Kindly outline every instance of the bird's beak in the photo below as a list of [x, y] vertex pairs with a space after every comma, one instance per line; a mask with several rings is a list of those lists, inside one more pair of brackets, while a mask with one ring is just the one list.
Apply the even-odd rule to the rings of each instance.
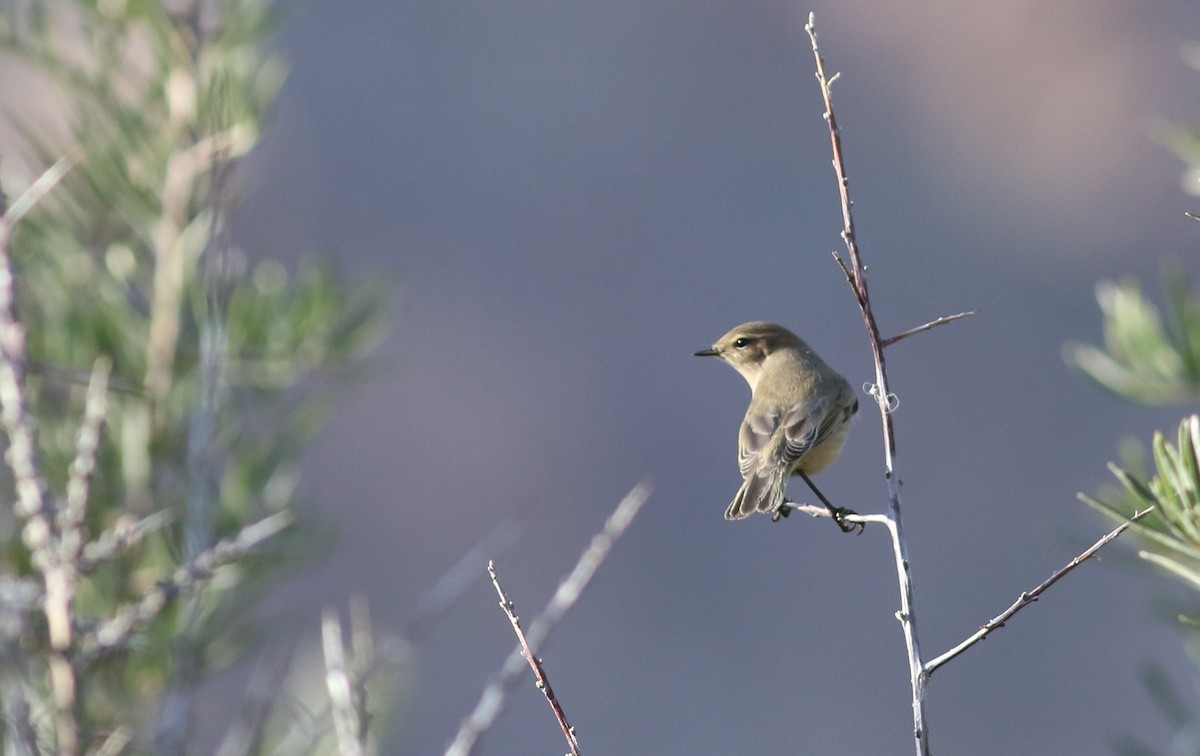
[[720, 356], [720, 354], [714, 347], [694, 352], [694, 356]]

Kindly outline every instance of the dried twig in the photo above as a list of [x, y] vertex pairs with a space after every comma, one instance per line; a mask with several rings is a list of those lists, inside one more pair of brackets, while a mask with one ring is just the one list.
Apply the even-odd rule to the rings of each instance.
[[534, 674], [536, 685], [544, 694], [567, 741], [572, 756], [580, 756], [578, 741], [573, 727], [569, 725], [565, 713], [552, 688], [539, 658], [532, 651], [515, 609], [515, 605], [508, 599], [500, 585], [494, 562], [488, 561], [487, 571], [500, 600], [499, 604], [513, 628], [523, 653]]
[[1034, 602], [1049, 588], [1081, 564], [1094, 556], [1102, 548], [1115, 539], [1133, 523], [1144, 517], [1154, 510], [1153, 506], [1138, 512], [1098, 540], [1039, 585], [1027, 592], [1023, 592], [1012, 605], [981, 627], [978, 631], [950, 650], [925, 664], [924, 670], [927, 677], [944, 664], [962, 653], [975, 644], [984, 639], [993, 631], [1004, 626], [1008, 619], [1025, 607]]
[[[640, 483], [627, 494], [607, 520], [601, 532], [595, 535], [572, 571], [561, 584], [542, 613], [531, 624], [526, 634], [531, 657], [536, 654], [553, 628], [574, 604], [608, 554], [616, 540], [622, 535], [648, 497], [649, 486], [645, 483]], [[526, 663], [522, 650], [519, 646], [507, 658], [500, 671], [486, 686], [475, 709], [463, 722], [454, 739], [445, 752], [446, 756], [469, 756], [480, 738], [491, 726], [503, 708], [507, 692], [525, 668]]]
[[966, 311], [948, 316], [943, 316], [923, 325], [908, 330], [894, 336], [883, 339], [881, 343], [883, 347], [887, 347], [911, 336], [955, 321], [976, 314], [976, 311]]

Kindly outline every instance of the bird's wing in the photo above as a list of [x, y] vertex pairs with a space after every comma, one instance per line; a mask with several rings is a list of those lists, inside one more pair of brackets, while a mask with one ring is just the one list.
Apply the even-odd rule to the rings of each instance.
[[744, 419], [739, 432], [739, 467], [745, 479], [764, 467], [791, 467], [806, 453], [820, 442], [834, 424], [824, 418], [828, 401], [799, 405], [782, 411], [776, 410], [759, 413], [748, 413]]
[[[847, 385], [837, 396], [797, 405], [787, 409], [747, 413], [739, 432], [739, 467], [744, 478], [748, 477], [763, 465], [791, 467], [812, 449], [818, 446], [857, 411], [859, 403]], [[762, 459], [765, 452], [768, 459]]]

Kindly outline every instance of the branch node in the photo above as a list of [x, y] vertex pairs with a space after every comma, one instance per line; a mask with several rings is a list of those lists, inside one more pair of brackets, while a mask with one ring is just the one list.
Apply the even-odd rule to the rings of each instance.
[[[899, 397], [894, 393], [889, 392], [881, 405], [884, 410], [888, 414], [893, 413], [899, 406]], [[878, 385], [873, 383], [865, 382], [862, 387], [863, 391], [880, 403], [880, 393]]]

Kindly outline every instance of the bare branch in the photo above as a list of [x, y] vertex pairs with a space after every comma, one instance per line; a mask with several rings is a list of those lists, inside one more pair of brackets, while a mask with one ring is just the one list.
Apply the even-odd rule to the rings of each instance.
[[887, 347], [911, 336], [954, 321], [977, 314], [977, 311], [965, 311], [953, 315], [940, 317], [930, 322], [888, 338], [881, 340], [882, 347]]
[[840, 130], [832, 103], [831, 78], [826, 75], [825, 62], [819, 49], [814, 15], [810, 14], [805, 29], [811, 40], [817, 77], [825, 107], [824, 117], [828, 126], [843, 219], [842, 237], [847, 249], [849, 260], [848, 266], [835, 252], [835, 258], [847, 278], [860, 309], [872, 351], [876, 377], [872, 392], [881, 415], [883, 429], [885, 474], [888, 487], [889, 503], [885, 523], [892, 537], [901, 606], [899, 614], [909, 663], [913, 702], [913, 734], [917, 756], [929, 756], [930, 748], [925, 713], [925, 678], [918, 636], [908, 555], [902, 527], [899, 475], [895, 462], [896, 445], [890, 392], [888, 386], [883, 342], [871, 305], [865, 266], [859, 254]]
[[499, 604], [516, 633], [521, 649], [533, 672], [537, 686], [545, 696], [567, 741], [572, 756], [581, 756], [574, 728], [569, 725], [565, 714], [552, 688], [539, 658], [533, 653], [515, 610], [514, 604], [508, 599], [500, 585], [494, 562], [489, 561], [487, 571], [500, 600]]
[[1045, 591], [1081, 564], [1091, 558], [1102, 548], [1115, 539], [1131, 525], [1153, 511], [1153, 506], [1136, 513], [1128, 520], [1105, 535], [1032, 590], [1022, 593], [1012, 605], [981, 627], [978, 631], [950, 650], [927, 663], [924, 668], [925, 676], [930, 676], [938, 668], [988, 636], [993, 631], [1004, 626], [1007, 621], [1020, 610], [1037, 600]]
[[[553, 628], [574, 604], [610, 551], [614, 543], [624, 532], [648, 497], [649, 485], [644, 482], [634, 487], [609, 517], [600, 533], [596, 534], [572, 571], [561, 584], [542, 613], [531, 624], [526, 636], [531, 656], [535, 656]], [[486, 686], [475, 709], [463, 722], [457, 734], [445, 752], [446, 756], [469, 756], [480, 738], [491, 726], [503, 708], [508, 691], [524, 669], [526, 663], [522, 650], [519, 646], [506, 659], [500, 670]]]
[[[833, 514], [828, 507], [821, 505], [785, 503], [778, 512], [785, 517], [793, 511], [808, 515], [815, 518], [832, 518]], [[865, 515], [855, 513], [842, 515], [844, 522], [855, 524], [880, 523], [882, 524], [888, 522], [886, 515], [878, 514], [869, 514]]]

